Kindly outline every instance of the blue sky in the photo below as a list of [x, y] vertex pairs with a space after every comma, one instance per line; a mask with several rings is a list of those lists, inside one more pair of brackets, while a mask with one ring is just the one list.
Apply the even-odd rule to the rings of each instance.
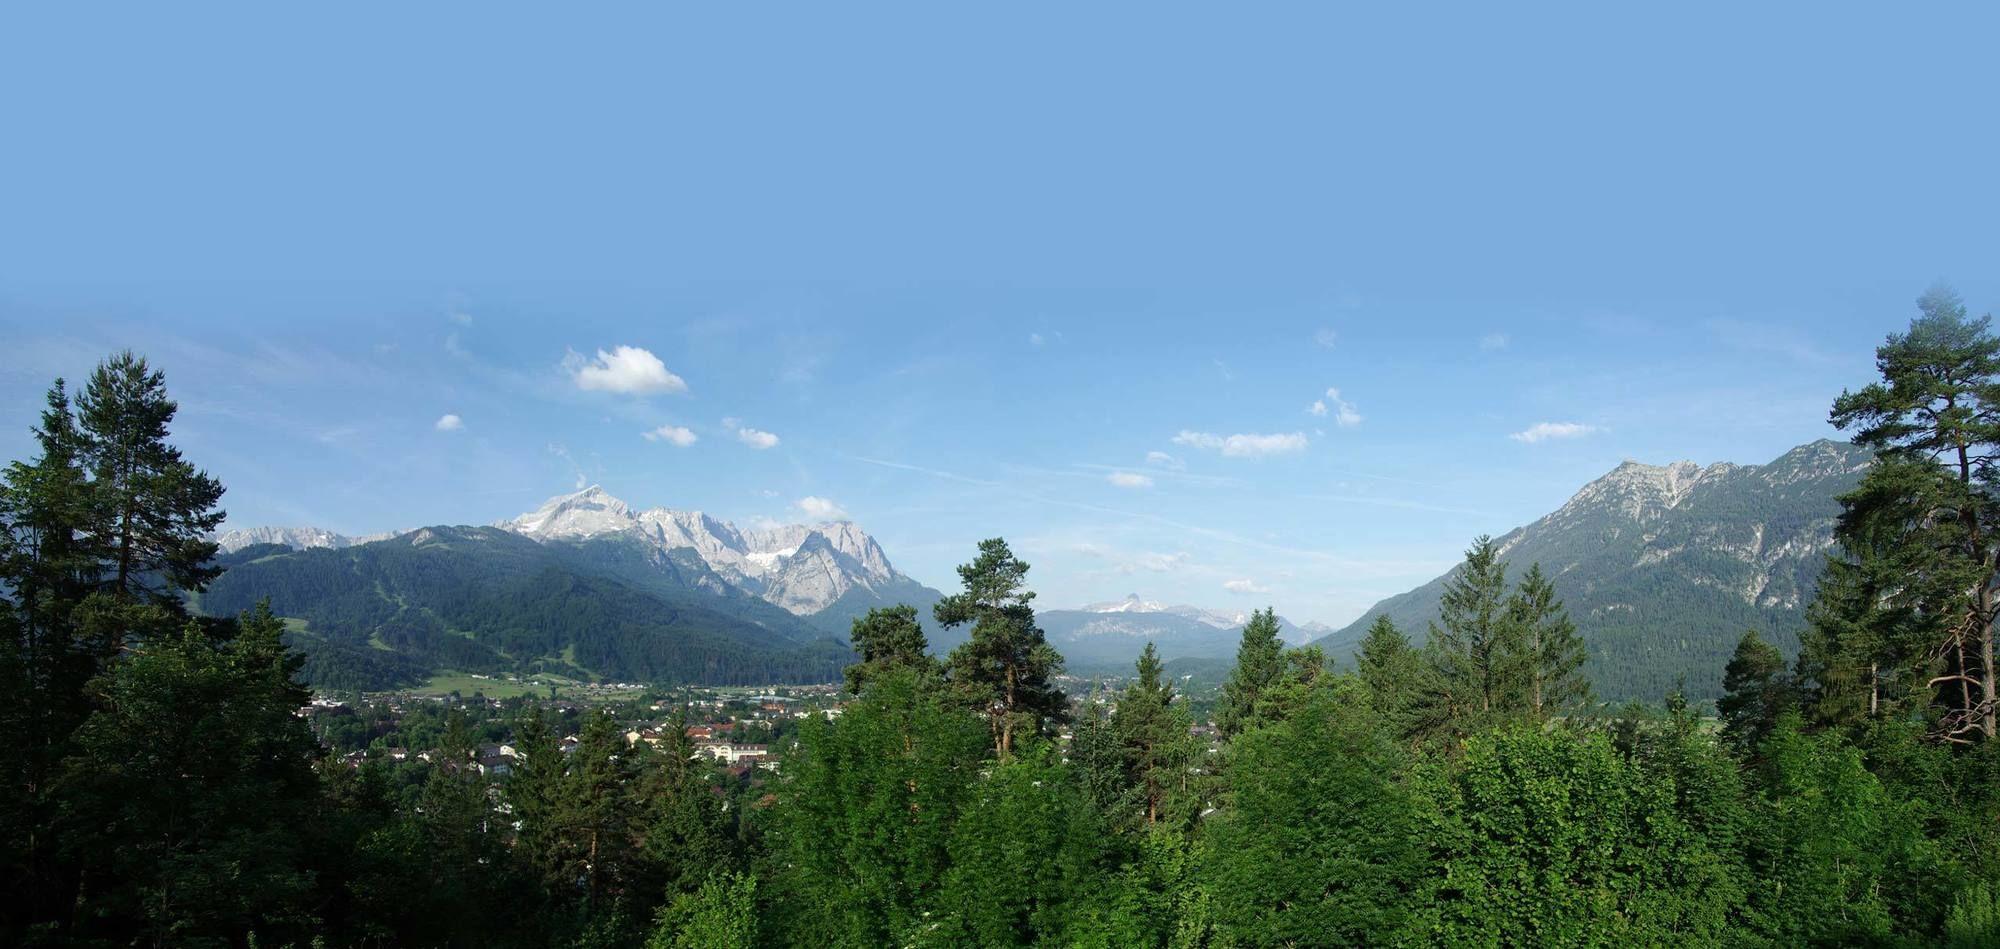
[[1818, 436], [1832, 396], [1869, 378], [1872, 348], [1933, 281], [1950, 281], [1979, 313], [2000, 303], [1990, 10], [1681, 5], [1669, 10], [1429, 8], [1411, 13], [1144, 5], [975, 11], [879, 6], [729, 12], [619, 8], [582, 13], [439, 5], [367, 19], [350, 10], [134, 8], [115, 18], [15, 7], [0, 22], [0, 454], [22, 457], [40, 392], [56, 374], [79, 379], [106, 350], [130, 345], [163, 366], [183, 407], [175, 437], [225, 483], [232, 522], [369, 530], [509, 517], [584, 479], [638, 504], [703, 509], [742, 523], [839, 508], [879, 537], [900, 568], [940, 587], [981, 536], [1006, 535], [1031, 562], [1046, 604], [1140, 595], [1338, 622], [1447, 568], [1471, 537], [1531, 521], [1622, 459], [1760, 462]]

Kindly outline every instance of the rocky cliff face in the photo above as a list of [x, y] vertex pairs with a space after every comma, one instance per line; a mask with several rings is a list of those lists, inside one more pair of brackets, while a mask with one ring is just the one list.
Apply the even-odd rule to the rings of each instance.
[[[1553, 513], [1496, 539], [1512, 573], [1538, 562], [1552, 578], [1591, 650], [1591, 670], [1602, 691], [1621, 697], [1658, 695], [1685, 673], [1691, 694], [1709, 695], [1731, 648], [1746, 628], [1757, 628], [1781, 643], [1794, 643], [1826, 555], [1832, 550], [1839, 495], [1853, 487], [1873, 456], [1853, 445], [1823, 440], [1800, 446], [1764, 465], [1627, 462], [1585, 486]], [[1351, 650], [1377, 615], [1387, 615], [1419, 641], [1436, 612], [1445, 576], [1378, 604], [1356, 622], [1319, 640], [1335, 653]]]
[[846, 521], [745, 530], [701, 512], [659, 508], [637, 511], [595, 485], [575, 493], [553, 497], [537, 510], [495, 525], [538, 540], [575, 542], [614, 537], [632, 538], [660, 552], [690, 550], [725, 582], [801, 616], [819, 613], [853, 591], [869, 592], [911, 582], [892, 566], [879, 544], [858, 526]]

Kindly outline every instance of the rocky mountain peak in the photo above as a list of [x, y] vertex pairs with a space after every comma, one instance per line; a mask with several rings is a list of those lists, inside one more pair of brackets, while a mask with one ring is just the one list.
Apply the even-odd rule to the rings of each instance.
[[658, 551], [691, 550], [725, 583], [802, 615], [817, 612], [857, 585], [868, 588], [902, 579], [878, 543], [850, 520], [809, 525], [792, 524], [745, 530], [700, 511], [658, 507], [637, 512], [596, 485], [580, 491], [551, 498], [535, 511], [495, 525], [539, 540], [579, 542], [609, 535], [627, 535]]
[[539, 539], [579, 539], [626, 530], [636, 526], [636, 518], [628, 505], [595, 484], [579, 491], [551, 498], [535, 511], [494, 525]]

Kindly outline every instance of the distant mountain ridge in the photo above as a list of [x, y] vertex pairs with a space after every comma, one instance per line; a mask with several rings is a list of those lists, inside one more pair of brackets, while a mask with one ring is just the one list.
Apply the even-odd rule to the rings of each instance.
[[396, 536], [397, 531], [354, 537], [315, 527], [267, 527], [235, 528], [221, 532], [214, 537], [222, 554], [232, 554], [248, 547], [260, 545], [277, 545], [296, 550], [313, 549], [339, 549]]
[[852, 656], [845, 643], [807, 620], [723, 583], [698, 558], [610, 544], [547, 544], [498, 528], [434, 526], [363, 544], [291, 550], [275, 545], [253, 545], [221, 558], [225, 570], [194, 603], [211, 616], [237, 613], [268, 597], [274, 612], [296, 621], [286, 639], [306, 655], [305, 677], [316, 686], [343, 689], [381, 689], [411, 684], [437, 672], [550, 672], [574, 678], [731, 684], [831, 681]]
[[[1685, 676], [1692, 697], [1712, 697], [1733, 646], [1746, 628], [1756, 628], [1788, 650], [1793, 649], [1825, 558], [1834, 547], [1833, 528], [1840, 510], [1837, 498], [1855, 485], [1873, 457], [1865, 448], [1821, 439], [1791, 450], [1763, 465], [1673, 463], [1655, 466], [1629, 461], [1586, 485], [1559, 509], [1496, 540], [1511, 577], [1537, 561], [1550, 576], [1590, 650], [1587, 668], [1602, 698], [1658, 698]], [[1387, 615], [1418, 642], [1436, 615], [1447, 574], [1413, 590], [1383, 600], [1350, 625], [1316, 640], [1334, 654], [1350, 654], [1377, 616]]]
[[[1042, 610], [1037, 613], [1038, 623], [1075, 671], [1127, 671], [1147, 642], [1152, 642], [1162, 659], [1232, 659], [1241, 641], [1240, 631], [1250, 618], [1250, 611], [1225, 611], [1145, 600], [1132, 593], [1123, 599], [1089, 604], [1074, 610]], [[1300, 645], [1326, 627], [1298, 626], [1279, 616], [1280, 637]]]
[[[226, 571], [197, 602], [206, 612], [233, 613], [268, 595], [279, 614], [306, 621], [291, 637], [308, 655], [308, 675], [317, 683], [353, 688], [407, 684], [436, 671], [555, 670], [570, 675], [710, 682], [754, 681], [760, 669], [782, 681], [827, 681], [838, 677], [852, 620], [878, 606], [909, 602], [926, 617], [941, 595], [895, 570], [877, 541], [849, 521], [743, 530], [706, 514], [659, 508], [640, 511], [594, 486], [552, 498], [536, 510], [489, 527], [428, 527], [371, 540], [313, 528], [249, 528], [219, 536]], [[963, 639], [964, 631], [933, 631], [933, 642], [940, 651]], [[526, 616], [539, 616], [540, 635], [520, 626]], [[490, 609], [495, 601], [512, 604], [507, 612]]]
[[659, 507], [639, 511], [595, 485], [550, 499], [534, 511], [493, 525], [543, 543], [588, 546], [609, 544], [618, 549], [637, 548], [641, 558], [654, 561], [680, 550], [700, 560], [720, 583], [773, 604], [844, 640], [853, 619], [876, 607], [905, 603], [917, 606], [925, 616], [942, 594], [904, 575], [893, 566], [877, 541], [854, 523], [844, 520], [743, 529], [704, 513]]

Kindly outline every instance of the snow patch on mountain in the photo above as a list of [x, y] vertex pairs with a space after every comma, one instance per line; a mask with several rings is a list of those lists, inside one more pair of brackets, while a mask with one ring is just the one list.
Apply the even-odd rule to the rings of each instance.
[[794, 524], [747, 530], [701, 512], [656, 508], [638, 511], [594, 484], [580, 491], [551, 498], [536, 510], [494, 525], [545, 542], [576, 542], [616, 536], [630, 537], [661, 551], [690, 549], [727, 583], [802, 616], [821, 611], [856, 587], [874, 590], [906, 578], [891, 565], [879, 543], [850, 521], [830, 521], [812, 525]]

